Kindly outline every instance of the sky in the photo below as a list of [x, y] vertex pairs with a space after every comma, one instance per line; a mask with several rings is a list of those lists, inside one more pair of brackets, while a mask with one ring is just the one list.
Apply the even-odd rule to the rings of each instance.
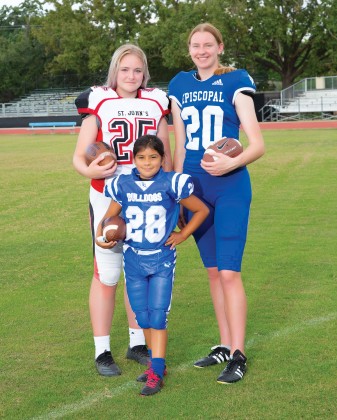
[[0, 6], [17, 6], [24, 1], [22, 0], [0, 0]]
[[[11, 7], [17, 6], [21, 4], [25, 0], [0, 0], [0, 8], [4, 6]], [[45, 3], [47, 3], [46, 1]]]

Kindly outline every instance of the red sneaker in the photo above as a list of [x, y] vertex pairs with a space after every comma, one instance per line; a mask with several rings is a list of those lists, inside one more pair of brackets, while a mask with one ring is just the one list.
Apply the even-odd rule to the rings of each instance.
[[[138, 376], [136, 380], [139, 382], [143, 382], [143, 383], [147, 382], [148, 374], [149, 376], [150, 371], [152, 371], [151, 365], [149, 362], [148, 366], [148, 370], [147, 368], [140, 376]], [[165, 366], [164, 375], [165, 377], [167, 374], [167, 370]]]
[[147, 377], [146, 385], [142, 389], [140, 394], [143, 396], [150, 396], [160, 391], [163, 385], [163, 380], [157, 374], [153, 372], [152, 368], [150, 368]]

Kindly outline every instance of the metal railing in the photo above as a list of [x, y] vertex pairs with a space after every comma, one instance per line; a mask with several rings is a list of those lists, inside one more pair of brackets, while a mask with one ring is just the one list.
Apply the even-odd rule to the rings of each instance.
[[13, 103], [4, 103], [0, 104], [0, 117], [13, 117], [36, 116], [66, 115], [77, 115], [77, 111], [74, 104], [62, 103], [57, 103], [49, 102], [43, 105], [37, 103], [31, 102], [31, 104], [21, 103], [11, 104]]
[[[74, 102], [79, 93], [86, 89], [88, 87], [83, 87], [81, 88], [69, 88], [69, 90], [60, 89], [40, 90], [36, 90], [30, 95], [25, 96], [16, 101], [5, 103], [0, 103], [0, 118], [33, 116], [44, 116], [67, 115], [67, 116], [78, 115]], [[157, 87], [167, 92], [167, 82], [153, 82], [149, 83], [149, 87]]]
[[280, 95], [281, 105], [282, 106], [288, 102], [297, 98], [305, 94], [310, 91], [335, 90], [337, 90], [337, 76], [327, 76], [325, 77], [318, 77], [306, 78], [283, 90], [282, 90]]
[[0, 104], [0, 118], [16, 117], [35, 116], [77, 115], [77, 111], [74, 102], [75, 99], [79, 93], [78, 91], [65, 91], [57, 89], [50, 90], [38, 90], [30, 95], [21, 98], [20, 100], [12, 102]]
[[328, 76], [324, 77], [306, 78], [285, 89], [280, 92], [280, 99], [274, 99], [269, 101], [260, 109], [262, 121], [278, 121], [283, 120], [312, 119], [316, 118], [323, 119], [332, 119], [337, 118], [337, 76]]

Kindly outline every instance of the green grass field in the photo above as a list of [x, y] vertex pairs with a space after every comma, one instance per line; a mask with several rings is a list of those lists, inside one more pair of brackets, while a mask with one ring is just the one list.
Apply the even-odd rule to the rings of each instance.
[[112, 351], [123, 373], [119, 378], [106, 378], [97, 376], [93, 362], [94, 350], [87, 303], [92, 267], [87, 208], [89, 182], [74, 172], [71, 161], [76, 139], [75, 135], [54, 135], [0, 136], [1, 164], [1, 201], [0, 390], [0, 417], [6, 419], [271, 419], [335, 419], [337, 414], [336, 391], [337, 330], [336, 287], [336, 211], [337, 205], [336, 182], [337, 130], [265, 131], [266, 155], [250, 167], [254, 195], [251, 213], [250, 229], [243, 266], [243, 275], [249, 306], [247, 332], [248, 373], [239, 384], [225, 386], [217, 383], [216, 378], [224, 366], [215, 366], [205, 370], [192, 368], [193, 362], [208, 352], [219, 340], [204, 270], [192, 238], [179, 246], [177, 272], [171, 313], [169, 319], [168, 373], [162, 392], [151, 398], [139, 398], [140, 384], [134, 380], [143, 370], [141, 366], [125, 359], [128, 337], [127, 322], [122, 300], [122, 286], [118, 292], [118, 302], [113, 324]]

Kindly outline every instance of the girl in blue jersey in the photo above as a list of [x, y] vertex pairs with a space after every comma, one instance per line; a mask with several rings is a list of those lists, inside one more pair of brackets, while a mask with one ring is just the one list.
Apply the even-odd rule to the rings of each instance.
[[[174, 157], [174, 169], [191, 175], [195, 186], [195, 195], [205, 202], [210, 210], [209, 216], [199, 229], [194, 232], [194, 237], [209, 278], [211, 295], [220, 334], [220, 345], [213, 347], [210, 354], [196, 362], [195, 366], [200, 368], [228, 361], [227, 365], [216, 381], [223, 383], [232, 383], [241, 380], [246, 370], [246, 358], [244, 351], [246, 316], [246, 298], [241, 276], [241, 265], [246, 239], [251, 199], [251, 188], [249, 175], [246, 166], [264, 155], [264, 141], [256, 117], [252, 95], [255, 91], [255, 83], [246, 71], [221, 66], [219, 60], [224, 48], [221, 33], [212, 25], [204, 22], [191, 31], [188, 41], [189, 53], [197, 69], [187, 72], [181, 72], [171, 80], [169, 87], [176, 143]], [[225, 137], [238, 139], [240, 125], [247, 135], [248, 145], [240, 156], [231, 158], [222, 154], [216, 154], [217, 160], [210, 163], [202, 160], [205, 149], [215, 141]], [[188, 210], [180, 222], [182, 226], [190, 217]]]
[[[206, 205], [192, 194], [194, 186], [190, 176], [174, 172], [165, 172], [161, 169], [165, 154], [163, 142], [155, 135], [145, 135], [136, 140], [133, 151], [135, 167], [130, 175], [121, 175], [106, 184], [105, 195], [113, 199], [103, 219], [120, 214], [126, 222], [127, 232], [123, 248], [124, 269], [127, 291], [132, 309], [135, 313], [138, 324], [144, 331], [151, 358], [148, 368], [137, 380], [146, 383], [140, 395], [148, 396], [157, 393], [163, 385], [167, 340], [167, 316], [170, 311], [176, 260], [175, 246], [186, 240], [201, 224], [207, 216], [209, 211]], [[192, 215], [189, 221], [179, 232], [174, 232], [179, 216], [180, 202]], [[102, 227], [99, 223], [96, 235], [96, 243], [104, 248], [112, 248], [117, 242], [101, 243]]]

